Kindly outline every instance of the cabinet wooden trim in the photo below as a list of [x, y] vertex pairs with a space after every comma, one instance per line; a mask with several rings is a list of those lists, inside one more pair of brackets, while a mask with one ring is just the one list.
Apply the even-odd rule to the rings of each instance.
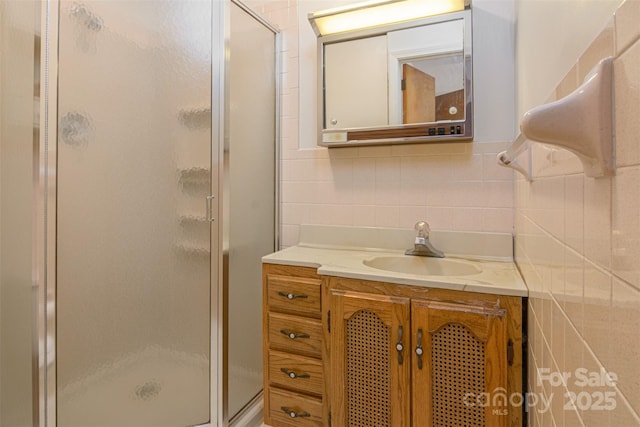
[[[506, 325], [507, 339], [513, 341], [513, 364], [510, 364], [507, 369], [507, 395], [511, 396], [515, 393], [522, 395], [525, 391], [523, 387], [523, 306], [526, 310], [526, 298], [516, 297], [504, 297], [502, 300], [502, 305], [507, 311]], [[508, 418], [510, 427], [521, 427], [523, 422], [524, 405], [514, 406], [510, 404]]]
[[384, 282], [377, 282], [360, 279], [356, 279], [340, 277], [325, 277], [324, 282], [332, 289], [348, 291], [365, 292], [371, 294], [388, 295], [392, 295], [414, 299], [422, 299], [426, 300], [465, 304], [476, 306], [489, 307], [502, 307], [502, 301], [507, 297], [499, 295], [435, 288], [430, 288], [422, 286], [408, 285], [402, 285]]

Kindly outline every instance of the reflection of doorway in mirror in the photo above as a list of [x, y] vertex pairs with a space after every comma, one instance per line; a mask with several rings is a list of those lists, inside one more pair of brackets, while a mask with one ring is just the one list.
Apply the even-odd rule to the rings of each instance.
[[402, 74], [403, 78], [402, 87], [403, 111], [403, 124], [431, 122], [435, 121], [436, 115], [435, 78], [428, 74], [421, 71], [409, 64], [402, 64]]
[[[407, 104], [407, 96], [413, 97], [411, 90], [402, 90], [403, 111], [403, 123], [418, 123], [454, 120], [464, 120], [465, 116], [464, 103], [464, 73], [463, 69], [464, 61], [462, 52], [454, 52], [454, 53], [435, 55], [417, 58], [401, 62], [403, 78], [406, 72], [404, 68], [408, 65], [416, 70], [411, 74], [432, 76], [435, 83], [434, 95], [435, 111], [433, 118], [422, 120], [405, 119], [407, 115], [406, 108], [412, 104]], [[431, 103], [431, 99], [422, 101]]]

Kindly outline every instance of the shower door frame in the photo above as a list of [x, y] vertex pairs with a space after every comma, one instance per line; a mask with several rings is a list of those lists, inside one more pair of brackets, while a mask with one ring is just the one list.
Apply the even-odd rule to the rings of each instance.
[[[56, 259], [57, 145], [57, 105], [58, 9], [59, 5], [57, 0], [44, 1], [41, 13], [41, 91], [40, 114], [40, 143], [38, 152], [33, 154], [38, 155], [38, 186], [36, 193], [38, 197], [38, 209], [35, 239], [38, 293], [38, 426], [56, 426], [56, 333], [55, 293], [56, 289]], [[47, 363], [51, 353], [51, 364]], [[50, 304], [53, 310], [47, 310]], [[51, 343], [47, 340], [52, 337]]]
[[[280, 101], [282, 62], [282, 34], [279, 29], [240, 0], [213, 0], [214, 3], [220, 3], [221, 7], [224, 61], [220, 70], [220, 86], [223, 91], [223, 103], [219, 116], [222, 121], [219, 138], [219, 158], [224, 159], [224, 144], [225, 132], [230, 129], [229, 119], [224, 113], [230, 110], [230, 82], [227, 77], [229, 73], [231, 28], [231, 8], [233, 4], [271, 32], [274, 36], [275, 67], [274, 72], [274, 92], [275, 97], [274, 114], [275, 171], [274, 218], [274, 251], [280, 248], [280, 226], [281, 220], [280, 197], [280, 138], [281, 134], [280, 121], [281, 105]], [[223, 322], [219, 322], [219, 348], [218, 385], [219, 395], [217, 421], [219, 426], [232, 426], [247, 419], [251, 419], [252, 415], [263, 409], [263, 391], [261, 390], [256, 397], [245, 405], [237, 414], [230, 416], [228, 412], [228, 384], [226, 380], [228, 374], [227, 351], [226, 320], [227, 300], [229, 285], [227, 272], [223, 271], [224, 267], [222, 250], [220, 253], [220, 265], [218, 311]], [[225, 177], [225, 168], [219, 168], [220, 196], [220, 212], [224, 212], [223, 205], [227, 201], [221, 196], [229, 193], [229, 182]], [[228, 230], [229, 224], [227, 218], [222, 218], [221, 228]], [[223, 236], [229, 234], [221, 231], [219, 244], [220, 249], [224, 247]], [[255, 289], [262, 300], [262, 290], [260, 282]], [[258, 351], [262, 351], [262, 343], [259, 343]]]

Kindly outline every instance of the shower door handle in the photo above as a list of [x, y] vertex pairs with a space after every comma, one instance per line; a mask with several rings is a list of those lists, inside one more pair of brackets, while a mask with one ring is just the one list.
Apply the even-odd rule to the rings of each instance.
[[216, 197], [212, 195], [208, 195], [206, 198], [206, 217], [207, 221], [212, 222], [216, 220], [212, 216], [212, 202], [215, 198]]

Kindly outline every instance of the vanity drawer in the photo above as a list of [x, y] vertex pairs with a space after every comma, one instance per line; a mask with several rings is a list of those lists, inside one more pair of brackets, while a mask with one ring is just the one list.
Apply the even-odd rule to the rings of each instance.
[[269, 355], [269, 378], [271, 384], [314, 394], [322, 396], [324, 384], [322, 361], [316, 359], [275, 351], [271, 351]]
[[271, 388], [270, 393], [269, 416], [278, 426], [305, 427], [319, 427], [323, 426], [322, 411], [322, 400], [292, 392]]
[[267, 302], [270, 310], [290, 312], [318, 318], [320, 318], [320, 303], [321, 281], [317, 279], [302, 278], [272, 275], [267, 275]]
[[308, 355], [321, 358], [322, 332], [322, 323], [318, 320], [277, 313], [268, 313], [269, 329], [269, 340], [271, 348]]

